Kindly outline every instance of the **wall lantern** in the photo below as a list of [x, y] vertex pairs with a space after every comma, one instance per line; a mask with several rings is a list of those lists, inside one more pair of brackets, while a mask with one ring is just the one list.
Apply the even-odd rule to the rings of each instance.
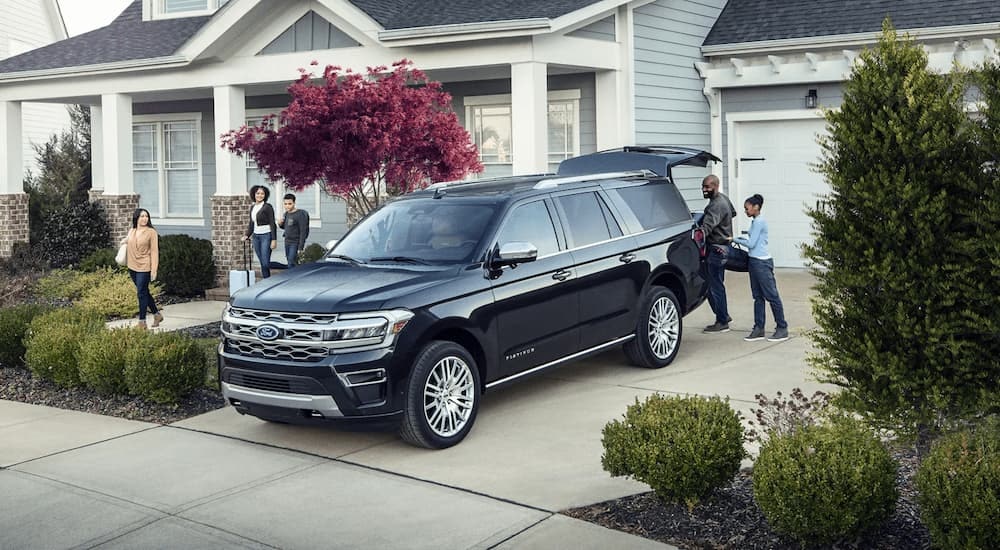
[[809, 89], [807, 94], [804, 99], [805, 101], [805, 107], [810, 109], [818, 107], [818, 95], [816, 89]]

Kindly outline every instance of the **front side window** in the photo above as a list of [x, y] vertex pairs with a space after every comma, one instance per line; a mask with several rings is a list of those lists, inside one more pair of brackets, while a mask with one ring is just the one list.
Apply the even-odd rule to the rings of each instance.
[[535, 201], [515, 208], [504, 224], [497, 240], [498, 244], [502, 245], [509, 242], [529, 242], [537, 248], [539, 257], [559, 252], [559, 246], [553, 223], [547, 207], [543, 201]]
[[564, 214], [572, 247], [577, 248], [608, 240], [623, 234], [608, 208], [597, 194], [590, 192], [556, 197], [556, 201]]
[[135, 191], [140, 195], [140, 206], [149, 210], [153, 218], [193, 218], [202, 216], [201, 207], [200, 139], [199, 120], [146, 121], [133, 124], [133, 174]]

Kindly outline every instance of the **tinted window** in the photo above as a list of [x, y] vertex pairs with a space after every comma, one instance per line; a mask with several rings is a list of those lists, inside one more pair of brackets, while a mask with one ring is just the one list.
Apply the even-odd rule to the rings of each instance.
[[608, 221], [615, 230], [616, 236], [620, 236], [621, 232], [606, 206], [595, 193], [589, 192], [557, 197], [556, 199], [566, 216], [569, 233], [569, 238], [573, 247], [580, 247], [610, 239], [612, 235]]
[[610, 192], [617, 192], [634, 214], [644, 230], [690, 220], [691, 215], [685, 202], [675, 186], [668, 184], [650, 184], [641, 186], [620, 188]]
[[507, 220], [498, 238], [500, 244], [511, 242], [529, 242], [536, 246], [539, 256], [556, 253], [559, 249], [558, 242], [552, 220], [547, 208], [541, 200], [516, 207]]

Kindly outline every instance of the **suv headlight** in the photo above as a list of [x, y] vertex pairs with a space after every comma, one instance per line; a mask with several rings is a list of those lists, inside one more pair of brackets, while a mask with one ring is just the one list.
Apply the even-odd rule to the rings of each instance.
[[337, 341], [384, 337], [387, 331], [388, 323], [387, 319], [377, 318], [370, 319], [360, 319], [349, 324], [353, 325], [329, 330], [324, 330], [323, 335], [323, 339], [327, 341]]
[[335, 323], [323, 330], [323, 340], [331, 343], [337, 347], [350, 346], [387, 346], [392, 344], [397, 334], [402, 331], [410, 319], [414, 316], [412, 312], [405, 310], [389, 310], [376, 312], [340, 315]]

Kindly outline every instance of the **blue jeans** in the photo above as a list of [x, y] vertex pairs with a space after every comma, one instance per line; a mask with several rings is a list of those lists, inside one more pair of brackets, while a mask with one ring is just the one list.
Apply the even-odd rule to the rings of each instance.
[[159, 312], [149, 290], [149, 285], [151, 281], [151, 272], [137, 272], [130, 269], [129, 274], [137, 289], [137, 294], [139, 309], [139, 320], [145, 322], [147, 310], [154, 315]]
[[289, 268], [293, 267], [297, 265], [297, 259], [298, 247], [297, 243], [289, 243], [285, 242], [285, 252], [287, 264]]
[[773, 271], [773, 259], [764, 260], [750, 257], [748, 262], [751, 291], [754, 302], [754, 327], [763, 329], [765, 325], [765, 300], [769, 303], [778, 328], [788, 328], [783, 311], [783, 305], [779, 296]]
[[714, 246], [709, 245], [707, 260], [709, 285], [708, 299], [709, 304], [716, 317], [716, 322], [720, 324], [727, 324], [729, 319], [726, 291], [724, 284], [724, 280], [725, 272], [724, 263], [726, 256], [717, 252]]
[[271, 240], [271, 233], [260, 234], [254, 233], [252, 236], [252, 240], [254, 251], [260, 262], [262, 278], [268, 278], [270, 275], [270, 264], [271, 250], [270, 246]]

